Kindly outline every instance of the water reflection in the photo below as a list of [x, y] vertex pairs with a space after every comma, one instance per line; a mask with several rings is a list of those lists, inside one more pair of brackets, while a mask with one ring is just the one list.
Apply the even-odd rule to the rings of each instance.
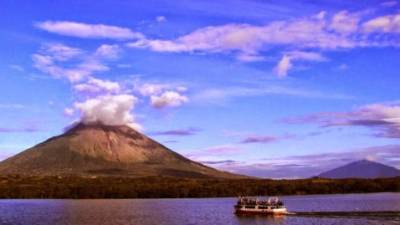
[[[281, 216], [277, 217], [269, 216], [237, 216], [233, 214], [233, 209], [236, 199], [232, 198], [211, 198], [209, 199], [155, 199], [113, 200], [0, 200], [0, 224], [33, 225], [51, 224], [56, 225], [120, 225], [138, 224], [142, 225], [195, 224], [269, 224], [285, 225], [300, 224], [348, 224], [352, 225], [385, 224], [400, 224], [400, 216], [384, 217], [315, 217]], [[292, 196], [282, 198], [290, 211], [313, 211], [378, 210], [400, 210], [400, 194], [388, 193], [384, 194], [338, 195]]]
[[239, 215], [236, 216], [239, 224], [274, 224], [278, 225], [282, 224], [287, 224], [286, 218], [287, 217], [282, 215], [278, 216], [270, 216], [272, 215], [264, 216], [238, 216]]

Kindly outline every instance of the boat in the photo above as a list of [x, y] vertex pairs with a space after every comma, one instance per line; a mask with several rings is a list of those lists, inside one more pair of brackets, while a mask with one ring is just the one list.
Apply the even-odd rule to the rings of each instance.
[[283, 202], [277, 197], [270, 197], [266, 199], [261, 199], [249, 197], [239, 197], [239, 198], [236, 205], [234, 206], [235, 210], [235, 214], [240, 215], [283, 215], [288, 214], [288, 212]]

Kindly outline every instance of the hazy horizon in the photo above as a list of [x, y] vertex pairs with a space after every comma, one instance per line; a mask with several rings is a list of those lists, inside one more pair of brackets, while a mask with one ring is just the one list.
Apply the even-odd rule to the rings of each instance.
[[357, 3], [326, 0], [318, 3], [283, 1], [276, 3], [234, 0], [226, 2], [204, 1], [173, 2], [167, 1], [149, 1], [144, 3], [106, 1], [92, 2], [16, 1], [0, 1], [1, 10], [0, 53], [0, 161], [62, 132], [65, 128], [78, 121], [90, 122], [97, 121], [110, 125], [127, 125], [142, 132], [182, 155], [212, 167], [237, 173], [270, 178], [296, 178], [309, 177], [356, 160], [369, 159], [400, 169], [400, 109], [398, 68], [400, 52], [400, 3], [396, 1], [381, 1], [373, 0]]

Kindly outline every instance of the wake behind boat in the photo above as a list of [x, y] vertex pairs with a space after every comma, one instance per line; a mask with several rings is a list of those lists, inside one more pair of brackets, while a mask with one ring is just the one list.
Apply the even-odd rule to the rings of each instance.
[[234, 206], [235, 210], [235, 214], [240, 215], [283, 215], [288, 213], [288, 212], [282, 201], [277, 197], [272, 197], [262, 200], [262, 199], [247, 197], [239, 197], [239, 198], [236, 205]]

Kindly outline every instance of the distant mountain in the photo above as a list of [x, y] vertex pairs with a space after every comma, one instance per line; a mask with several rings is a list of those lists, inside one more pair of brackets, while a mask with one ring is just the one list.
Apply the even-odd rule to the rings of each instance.
[[344, 178], [376, 178], [393, 177], [400, 176], [400, 170], [383, 164], [367, 160], [362, 160], [353, 162], [337, 168], [322, 173], [317, 177], [337, 179]]
[[65, 133], [59, 136], [53, 137], [0, 163], [0, 174], [45, 175], [103, 175], [139, 177], [148, 176], [159, 176], [205, 178], [244, 178], [242, 176], [220, 171], [190, 160], [182, 156], [131, 128], [127, 126], [109, 126], [98, 123], [92, 124], [86, 124], [80, 123]]

